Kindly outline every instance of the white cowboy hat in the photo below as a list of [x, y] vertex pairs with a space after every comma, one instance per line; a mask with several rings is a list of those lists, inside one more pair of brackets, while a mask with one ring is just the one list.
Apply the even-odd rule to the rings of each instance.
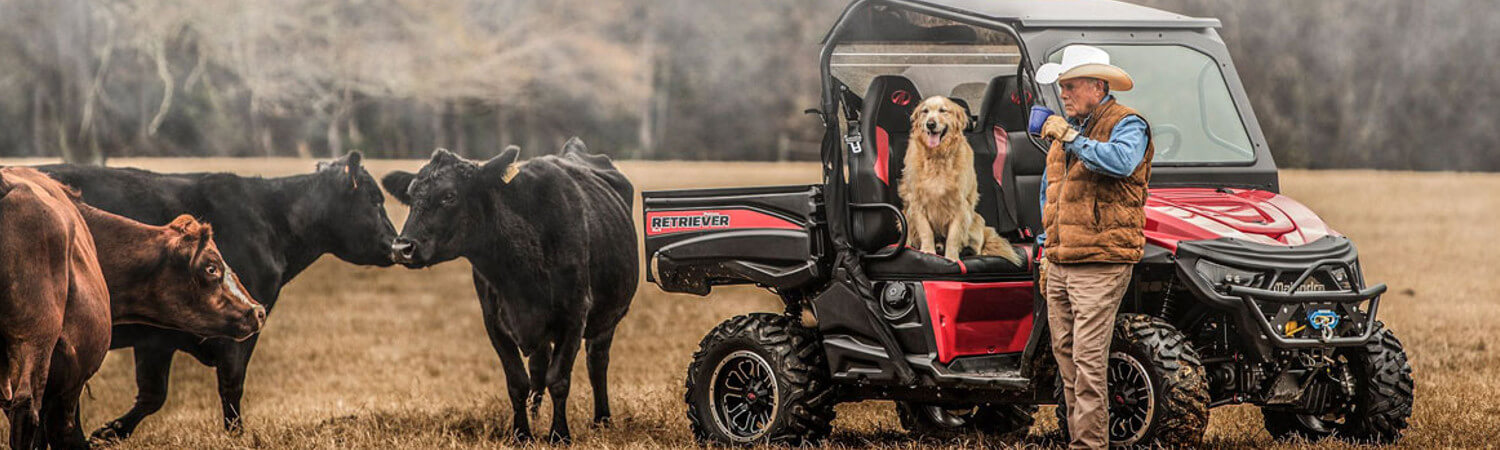
[[1133, 79], [1122, 69], [1110, 64], [1110, 57], [1108, 53], [1097, 47], [1082, 45], [1070, 45], [1064, 49], [1061, 63], [1047, 63], [1038, 68], [1035, 80], [1043, 84], [1051, 84], [1058, 81], [1076, 78], [1092, 78], [1104, 80], [1108, 83], [1110, 91], [1130, 91], [1133, 87]]

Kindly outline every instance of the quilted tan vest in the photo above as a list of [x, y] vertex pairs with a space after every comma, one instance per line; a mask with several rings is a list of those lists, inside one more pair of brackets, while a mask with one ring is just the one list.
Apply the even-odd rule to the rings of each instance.
[[[1137, 263], [1142, 258], [1145, 241], [1143, 230], [1145, 223], [1144, 207], [1154, 150], [1148, 124], [1146, 153], [1141, 163], [1129, 177], [1117, 178], [1091, 171], [1077, 158], [1064, 151], [1062, 141], [1054, 141], [1047, 155], [1047, 197], [1043, 212], [1043, 223], [1046, 234], [1045, 255], [1051, 263]], [[1081, 134], [1096, 141], [1108, 141], [1116, 124], [1125, 117], [1139, 113], [1110, 99], [1094, 112], [1094, 117]]]

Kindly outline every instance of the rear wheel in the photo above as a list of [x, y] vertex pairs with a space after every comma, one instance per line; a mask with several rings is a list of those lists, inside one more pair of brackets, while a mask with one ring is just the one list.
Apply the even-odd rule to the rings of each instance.
[[815, 333], [800, 326], [794, 318], [781, 315], [758, 313], [733, 318], [719, 325], [703, 339], [688, 370], [686, 399], [691, 427], [698, 441], [725, 444], [815, 444], [831, 432], [835, 401], [822, 351]]
[[1379, 331], [1371, 341], [1362, 346], [1342, 348], [1335, 352], [1336, 360], [1344, 364], [1353, 387], [1353, 395], [1321, 415], [1266, 409], [1262, 411], [1267, 431], [1276, 439], [1301, 438], [1313, 441], [1335, 436], [1358, 442], [1389, 444], [1398, 440], [1408, 424], [1414, 399], [1414, 382], [1411, 370], [1402, 345], [1392, 332], [1378, 324]]
[[[1168, 323], [1154, 317], [1136, 314], [1120, 314], [1116, 321], [1107, 372], [1109, 390], [1108, 409], [1109, 415], [1108, 432], [1111, 445], [1133, 447], [1137, 446], [1190, 447], [1200, 442], [1207, 426], [1209, 396], [1204, 372], [1195, 351], [1185, 337]], [[1060, 403], [1056, 411], [1063, 436], [1067, 439], [1067, 405]]]
[[903, 427], [910, 432], [919, 436], [943, 439], [950, 439], [973, 433], [984, 434], [1009, 439], [1018, 439], [1026, 436], [1035, 419], [1033, 415], [1037, 410], [1036, 405], [1020, 405], [1004, 404], [982, 405], [960, 408], [948, 408], [904, 402], [896, 402], [897, 413]]

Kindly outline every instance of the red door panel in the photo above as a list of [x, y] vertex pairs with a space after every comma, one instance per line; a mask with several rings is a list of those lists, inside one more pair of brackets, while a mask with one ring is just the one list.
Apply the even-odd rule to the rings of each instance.
[[1033, 326], [1033, 282], [972, 283], [955, 281], [929, 281], [923, 283], [940, 362], [949, 363], [956, 357], [1020, 352], [1024, 350]]

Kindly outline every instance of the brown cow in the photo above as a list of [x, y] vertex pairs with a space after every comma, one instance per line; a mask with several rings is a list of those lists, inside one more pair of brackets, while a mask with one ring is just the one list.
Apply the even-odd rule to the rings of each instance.
[[78, 403], [84, 384], [102, 363], [109, 346], [112, 323], [138, 323], [183, 330], [197, 334], [245, 339], [257, 332], [264, 319], [264, 309], [245, 294], [236, 277], [221, 260], [209, 227], [184, 215], [165, 227], [147, 226], [82, 204], [70, 190], [35, 170], [23, 168], [0, 169], [0, 374], [0, 403], [11, 422], [10, 446], [17, 449], [44, 446], [78, 448], [89, 446], [79, 426]]

